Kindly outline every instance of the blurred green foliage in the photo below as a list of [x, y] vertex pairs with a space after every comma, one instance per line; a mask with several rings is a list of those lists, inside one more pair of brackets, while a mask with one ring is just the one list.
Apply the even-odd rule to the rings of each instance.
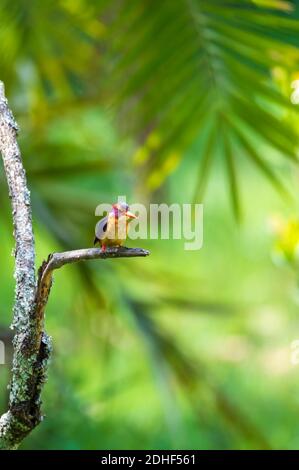
[[[45, 420], [23, 444], [23, 448], [46, 449], [151, 448], [298, 448], [297, 422], [298, 396], [298, 369], [290, 363], [291, 342], [299, 336], [296, 252], [298, 244], [297, 199], [298, 109], [292, 102], [292, 83], [299, 78], [299, 5], [294, 1], [260, 0], [223, 1], [219, 0], [111, 0], [69, 0], [17, 1], [0, 0], [0, 69], [9, 100], [21, 128], [20, 141], [32, 197], [38, 263], [52, 251], [91, 246], [96, 222], [94, 210], [100, 202], [112, 202], [125, 193], [129, 202], [204, 202], [204, 248], [198, 252], [183, 251], [183, 240], [139, 241], [139, 245], [152, 251], [148, 259], [98, 261], [67, 267], [57, 273], [47, 312], [47, 331], [53, 336], [54, 355], [44, 395]], [[0, 335], [8, 346], [13, 292], [12, 223], [5, 179], [1, 172], [1, 257], [5, 272], [0, 281], [1, 309]], [[7, 350], [7, 366], [0, 366], [1, 410], [6, 407], [10, 354]], [[270, 229], [277, 216], [287, 220], [279, 231]], [[280, 195], [268, 188], [267, 179], [280, 191]], [[235, 221], [241, 219], [243, 207], [246, 213], [240, 226]]]

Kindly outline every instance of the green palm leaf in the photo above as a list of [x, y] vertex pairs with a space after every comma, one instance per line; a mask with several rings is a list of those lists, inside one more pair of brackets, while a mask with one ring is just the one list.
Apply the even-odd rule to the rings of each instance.
[[[296, 109], [289, 99], [278, 87], [273, 78], [272, 69], [282, 64], [293, 69], [299, 63], [299, 51], [296, 40], [299, 24], [291, 3], [255, 2], [245, 0], [236, 2], [187, 0], [183, 2], [174, 2], [167, 0], [153, 6], [145, 2], [123, 18], [117, 18], [111, 26], [116, 38], [109, 36], [110, 53], [114, 59], [110, 82], [113, 87], [114, 105], [125, 109], [130, 122], [124, 131], [136, 135], [142, 135], [141, 148], [146, 146], [147, 136], [156, 131], [162, 144], [155, 152], [147, 152], [146, 165], [147, 172], [161, 173], [160, 178], [155, 178], [157, 185], [162, 183], [167, 174], [163, 174], [163, 162], [170, 152], [177, 151], [181, 154], [203, 133], [205, 122], [212, 117], [215, 127], [223, 115], [231, 115], [226, 124], [228, 133], [234, 133], [235, 124], [241, 121], [247, 129], [243, 136], [243, 143], [252, 161], [258, 162], [252, 141], [256, 133], [269, 145], [270, 156], [273, 149], [293, 161], [297, 160], [298, 133], [288, 122], [289, 111]], [[215, 131], [215, 143], [210, 142], [211, 151], [202, 150], [199, 160], [198, 196], [202, 191], [203, 181], [207, 179], [208, 169], [215, 154], [217, 135]], [[226, 142], [221, 151], [231, 182], [230, 186], [232, 193], [237, 190], [235, 163], [230, 156], [233, 151]], [[274, 179], [271, 166], [262, 156], [258, 158], [260, 171]], [[232, 194], [233, 208], [237, 210], [237, 194]], [[206, 117], [201, 120], [200, 113], [205, 113]]]

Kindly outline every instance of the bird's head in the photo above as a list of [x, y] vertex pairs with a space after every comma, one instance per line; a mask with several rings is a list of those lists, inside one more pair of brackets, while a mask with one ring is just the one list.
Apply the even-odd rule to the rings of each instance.
[[119, 202], [121, 203], [113, 204], [112, 208], [115, 217], [118, 218], [122, 216], [125, 216], [128, 220], [137, 218], [138, 217], [131, 212], [128, 204], [124, 202]]

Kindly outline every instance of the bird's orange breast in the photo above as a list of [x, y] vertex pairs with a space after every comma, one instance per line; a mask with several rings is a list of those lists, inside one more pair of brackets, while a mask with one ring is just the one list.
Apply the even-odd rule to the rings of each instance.
[[119, 246], [123, 244], [127, 237], [128, 229], [128, 225], [127, 221], [125, 217], [121, 217], [117, 218], [113, 216], [114, 217], [109, 217], [105, 234], [101, 240], [101, 245], [112, 246]]

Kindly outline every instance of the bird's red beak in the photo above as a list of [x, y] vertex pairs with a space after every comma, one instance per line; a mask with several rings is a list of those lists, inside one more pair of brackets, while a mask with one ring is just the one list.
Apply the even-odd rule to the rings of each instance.
[[127, 218], [131, 219], [135, 219], [138, 217], [131, 212], [130, 211], [126, 211], [125, 216], [126, 214]]

